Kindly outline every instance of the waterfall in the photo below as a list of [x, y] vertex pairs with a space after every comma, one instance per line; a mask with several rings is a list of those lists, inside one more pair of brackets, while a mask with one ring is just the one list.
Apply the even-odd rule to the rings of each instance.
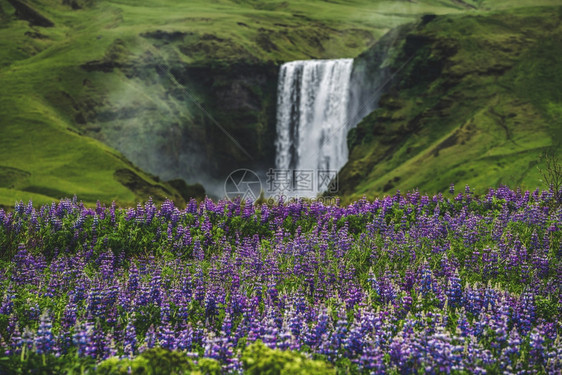
[[[347, 143], [347, 133], [351, 126], [348, 122], [348, 107], [350, 87], [350, 80], [354, 59], [337, 59], [335, 60], [313, 60], [289, 62], [281, 66], [278, 86], [277, 109], [276, 170], [299, 171], [320, 171], [324, 170], [339, 171], [347, 161], [348, 154]], [[317, 184], [313, 194], [318, 192]]]

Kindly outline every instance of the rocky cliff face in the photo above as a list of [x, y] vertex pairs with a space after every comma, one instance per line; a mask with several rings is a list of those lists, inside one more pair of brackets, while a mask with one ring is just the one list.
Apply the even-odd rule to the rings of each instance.
[[378, 108], [380, 98], [390, 86], [392, 76], [394, 72], [393, 68], [391, 64], [399, 53], [402, 47], [407, 34], [416, 26], [413, 24], [409, 24], [391, 30], [386, 34], [371, 48], [367, 50], [354, 59], [354, 64], [350, 83], [351, 91], [348, 111], [351, 123], [356, 124], [362, 119]]
[[172, 73], [183, 87], [192, 88], [200, 92], [203, 99], [202, 108], [199, 108], [199, 119], [204, 132], [200, 141], [204, 143], [204, 151], [208, 162], [207, 167], [214, 176], [222, 177], [238, 167], [257, 169], [273, 166], [275, 154], [274, 148], [278, 66], [272, 63], [239, 63], [224, 67], [187, 67], [183, 69], [173, 69]]
[[[97, 86], [86, 80], [81, 94], [75, 101], [75, 118], [86, 134], [100, 140], [123, 153], [126, 157], [141, 168], [165, 180], [178, 179], [203, 183], [210, 193], [220, 195], [223, 184], [229, 173], [239, 168], [263, 169], [274, 165], [275, 110], [278, 67], [274, 63], [254, 62], [238, 62], [214, 66], [184, 63], [178, 55], [150, 47], [139, 56], [130, 52], [123, 41], [118, 40], [108, 49], [104, 58], [83, 64], [82, 69], [98, 77]], [[122, 83], [117, 87], [100, 87], [99, 74], [120, 75]], [[184, 38], [182, 34], [159, 32], [146, 37], [152, 42], [171, 41]]]

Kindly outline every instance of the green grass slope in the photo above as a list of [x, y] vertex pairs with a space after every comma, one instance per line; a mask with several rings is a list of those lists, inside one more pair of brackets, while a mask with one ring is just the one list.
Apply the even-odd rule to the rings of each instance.
[[0, 171], [0, 205], [11, 207], [16, 200], [32, 200], [40, 204], [47, 203], [59, 198], [75, 194], [87, 203], [116, 201], [120, 204], [128, 205], [151, 196], [159, 202], [168, 197], [180, 203], [184, 201], [178, 192], [169, 185], [155, 181], [154, 177], [150, 176], [139, 170], [115, 151], [95, 140], [78, 134], [49, 107], [38, 98], [19, 94], [20, 101], [7, 98], [0, 98], [0, 110], [4, 119], [11, 119], [2, 125]]
[[[0, 129], [0, 206], [11, 208], [16, 200], [31, 200], [41, 204], [63, 197], [76, 195], [87, 203], [116, 201], [121, 204], [128, 205], [151, 196], [158, 201], [168, 198], [180, 203], [185, 201], [178, 192], [168, 184], [161, 183], [135, 167], [118, 152], [91, 138], [81, 135], [76, 129], [72, 120], [49, 101], [49, 96], [61, 91], [64, 79], [72, 74], [73, 62], [58, 58], [56, 53], [48, 50], [57, 43], [44, 36], [30, 36], [25, 34], [40, 32], [25, 21], [15, 20], [11, 9], [2, 1], [0, 14], [3, 22], [0, 31], [3, 48], [0, 54]], [[56, 28], [46, 28], [53, 39], [64, 39]]]
[[341, 173], [341, 194], [349, 196], [374, 196], [397, 190], [407, 191], [417, 188], [425, 192], [445, 192], [451, 183], [482, 188], [502, 184], [532, 188], [540, 185], [540, 177], [536, 167], [540, 154], [547, 149], [559, 146], [562, 139], [562, 89], [562, 7], [536, 7], [485, 14], [440, 16], [424, 24], [411, 27], [391, 64], [396, 75], [381, 100], [379, 108], [364, 119], [349, 135], [350, 160]]

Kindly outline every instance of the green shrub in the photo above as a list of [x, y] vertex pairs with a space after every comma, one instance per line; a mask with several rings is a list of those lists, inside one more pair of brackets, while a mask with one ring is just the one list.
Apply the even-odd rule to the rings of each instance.
[[217, 375], [221, 374], [221, 366], [219, 362], [215, 360], [208, 358], [203, 358], [198, 361], [197, 368], [198, 366], [198, 371], [191, 373], [194, 375], [198, 374], [207, 375]]
[[328, 364], [321, 361], [308, 359], [303, 354], [292, 351], [284, 351], [271, 349], [258, 340], [246, 348], [243, 354], [242, 359], [245, 372], [250, 375], [278, 375], [333, 374], [337, 372]]
[[51, 354], [45, 355], [40, 355], [30, 352], [25, 352], [23, 356], [19, 354], [5, 357], [0, 357], [0, 374], [29, 374], [52, 375], [76, 375], [85, 373], [88, 369], [93, 369], [95, 365], [95, 359], [88, 357], [79, 358], [74, 355], [68, 355], [57, 357]]
[[185, 353], [172, 351], [161, 348], [154, 348], [146, 351], [132, 360], [126, 359], [110, 358], [102, 362], [97, 368], [96, 373], [104, 375], [117, 374], [150, 375], [178, 375], [189, 374], [195, 370], [195, 366], [188, 358]]
[[95, 374], [108, 375], [116, 374], [149, 375], [182, 375], [186, 374], [199, 375], [219, 375], [221, 372], [221, 365], [215, 360], [208, 358], [201, 358], [196, 365], [182, 352], [168, 350], [161, 348], [154, 348], [146, 351], [133, 359], [128, 359], [110, 358], [100, 363], [96, 370]]

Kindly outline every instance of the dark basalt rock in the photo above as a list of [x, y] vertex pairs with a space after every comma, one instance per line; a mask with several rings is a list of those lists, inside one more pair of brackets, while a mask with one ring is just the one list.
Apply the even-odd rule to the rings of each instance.
[[192, 198], [200, 201], [204, 199], [206, 193], [204, 188], [201, 184], [197, 183], [198, 184], [189, 185], [182, 179], [177, 179], [169, 181], [167, 183], [177, 190], [187, 203]]
[[16, 17], [27, 21], [33, 26], [47, 27], [51, 27], [55, 26], [55, 24], [36, 10], [31, 7], [22, 1], [18, 0], [7, 0], [13, 6], [16, 11]]
[[180, 201], [183, 199], [177, 196], [174, 197], [175, 194], [166, 188], [162, 186], [149, 183], [133, 171], [128, 169], [119, 169], [114, 174], [114, 178], [123, 185], [138, 195], [145, 196], [151, 196], [156, 202], [163, 201], [168, 198]]
[[81, 65], [81, 68], [89, 72], [95, 71], [106, 72], [106, 73], [111, 72], [115, 69], [117, 68], [121, 68], [124, 66], [118, 62], [112, 61], [94, 60], [96, 61], [91, 61]]
[[76, 0], [63, 0], [63, 4], [66, 5], [70, 6], [73, 10], [78, 10], [83, 8], [81, 4]]
[[169, 42], [177, 41], [181, 41], [188, 33], [176, 31], [172, 32], [169, 32], [160, 30], [156, 30], [156, 31], [147, 32], [140, 34], [142, 37], [147, 38], [162, 40]]
[[25, 35], [30, 37], [34, 39], [48, 39], [48, 37], [38, 32], [29, 32], [29, 31], [25, 33]]

